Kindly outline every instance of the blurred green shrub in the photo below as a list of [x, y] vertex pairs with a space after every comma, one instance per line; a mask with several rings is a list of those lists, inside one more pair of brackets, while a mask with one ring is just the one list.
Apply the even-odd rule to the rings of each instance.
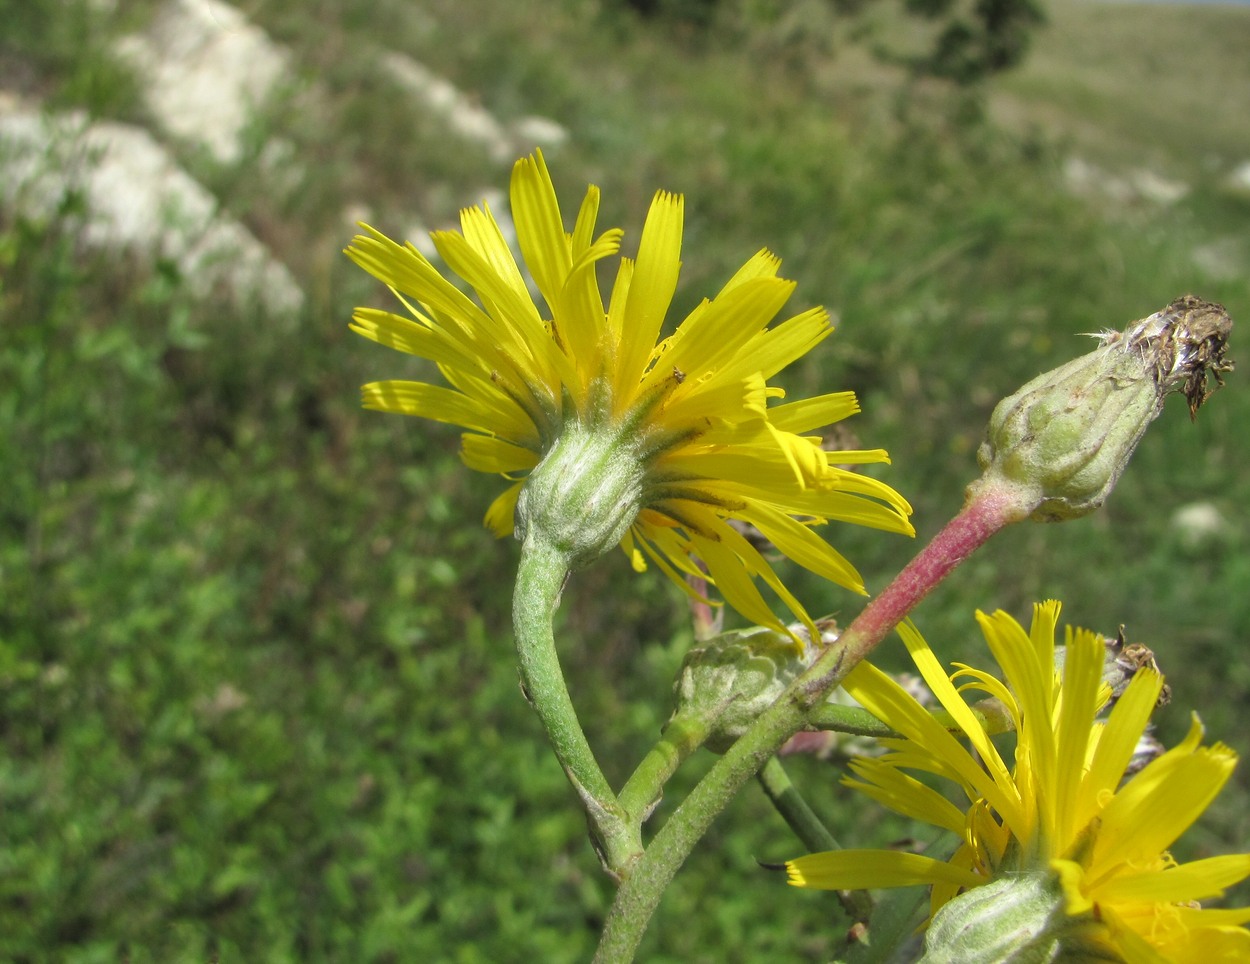
[[[827, 0], [823, 10], [816, 4], [799, 5], [796, 13], [792, 4], [772, 2], [742, 4], [718, 0], [612, 0], [664, 28], [673, 24], [702, 32], [714, 32], [719, 14], [750, 30], [785, 20], [788, 33], [810, 34], [822, 29], [821, 19], [830, 20], [823, 28], [865, 46], [884, 61], [906, 65], [915, 75], [943, 77], [962, 85], [972, 84], [1017, 65], [1027, 52], [1031, 33], [1046, 21], [1038, 0], [903, 0], [899, 6], [874, 0]], [[733, 8], [733, 14], [725, 15], [722, 8]], [[716, 39], [724, 39], [725, 31], [720, 31]], [[795, 19], [809, 21], [801, 26]]]

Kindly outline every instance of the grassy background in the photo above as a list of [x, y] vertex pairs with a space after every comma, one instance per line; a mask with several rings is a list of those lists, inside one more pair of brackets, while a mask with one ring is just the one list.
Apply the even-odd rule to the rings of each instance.
[[[635, 238], [654, 189], [684, 191], [689, 215], [680, 308], [694, 305], [762, 244], [777, 251], [800, 286], [794, 307], [823, 302], [841, 316], [840, 332], [784, 381], [796, 393], [854, 387], [865, 404], [855, 430], [895, 456], [884, 476], [913, 501], [921, 539], [956, 510], [993, 402], [1035, 373], [1086, 349], [1078, 333], [1126, 324], [1192, 289], [1244, 318], [1250, 306], [1250, 199], [1225, 186], [1225, 172], [1250, 158], [1250, 9], [1056, 3], [1026, 65], [974, 93], [912, 82], [872, 61], [824, 5], [724, 4], [710, 34], [640, 22], [611, 6], [568, 0], [542, 6], [451, 0], [426, 3], [269, 0], [244, 9], [294, 53], [286, 99], [253, 124], [250, 155], [228, 169], [186, 150], [183, 162], [293, 270], [309, 296], [297, 326], [188, 295], [176, 269], [81, 251], [71, 217], [0, 220], [0, 958], [17, 961], [487, 961], [587, 959], [611, 895], [512, 670], [508, 584], [518, 551], [479, 526], [497, 484], [460, 466], [454, 430], [356, 409], [359, 383], [426, 372], [346, 332], [352, 305], [385, 302], [377, 286], [341, 258], [348, 206], [364, 203], [379, 228], [396, 234], [415, 218], [438, 225], [507, 175], [407, 102], [376, 64], [383, 45], [413, 54], [505, 119], [535, 112], [558, 119], [573, 136], [551, 161], [570, 208], [590, 180], [604, 188], [604, 219]], [[1245, 433], [1250, 401], [1236, 374], [1193, 426], [1177, 402], [1150, 432], [1107, 509], [1078, 523], [1021, 527], [998, 538], [915, 614], [932, 643], [951, 659], [978, 655], [972, 609], [1003, 607], [1024, 618], [1033, 599], [1059, 596], [1071, 621], [1112, 632], [1120, 623], [1156, 649], [1175, 693], [1160, 730], [1174, 740], [1199, 708], [1212, 736], [1246, 751], [1250, 614]], [[751, 787], [718, 823], [666, 897], [641, 955], [648, 961], [826, 960], [844, 925], [829, 895], [792, 892], [754, 863], [795, 855], [798, 845]], [[560, 635], [575, 698], [612, 780], [623, 780], [668, 714], [668, 684], [690, 638], [680, 600], [658, 575], [630, 578], [623, 560], [609, 557], [569, 587]], [[102, 20], [86, 6], [0, 0], [0, 62], [26, 96], [143, 123], [134, 79], [109, 58], [104, 37], [144, 21], [153, 3]], [[1144, 167], [1194, 186], [1176, 206], [1075, 196], [1062, 185], [1063, 160], [1073, 152], [1120, 176]], [[881, 842], [913, 832], [843, 794], [829, 765], [799, 760], [794, 773], [845, 841]], [[1250, 783], [1243, 771], [1178, 853], [1184, 856], [1246, 847]], [[904, 540], [836, 529], [830, 535], [879, 588], [916, 548]], [[859, 602], [795, 573], [797, 591], [813, 610], [853, 615]], [[1209, 502], [1227, 524], [1197, 537], [1174, 524], [1177, 508]], [[257, 161], [272, 137], [293, 143], [298, 161], [278, 178]], [[667, 808], [710, 762], [698, 757], [671, 787]]]

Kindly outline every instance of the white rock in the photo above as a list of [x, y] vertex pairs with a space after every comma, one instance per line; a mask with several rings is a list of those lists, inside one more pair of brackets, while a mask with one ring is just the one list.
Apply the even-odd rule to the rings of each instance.
[[1132, 199], [1132, 189], [1123, 179], [1112, 176], [1096, 165], [1079, 157], [1070, 157], [1064, 161], [1063, 178], [1069, 190], [1080, 196], [1101, 196], [1124, 202]]
[[1227, 184], [1232, 190], [1243, 193], [1250, 194], [1250, 161], [1246, 161], [1239, 165], [1228, 175]]
[[1234, 280], [1246, 274], [1248, 269], [1241, 239], [1236, 237], [1224, 237], [1195, 247], [1191, 254], [1192, 262], [1213, 279], [1224, 280]]
[[501, 164], [512, 160], [515, 149], [510, 136], [494, 116], [444, 78], [439, 76], [407, 55], [392, 51], [381, 55], [381, 64], [397, 84], [405, 90], [426, 109], [442, 118], [452, 132], [467, 141], [480, 145], [491, 160]]
[[525, 116], [514, 121], [511, 126], [514, 140], [521, 152], [534, 147], [540, 147], [546, 150], [554, 150], [563, 146], [569, 139], [569, 133], [567, 129], [554, 120], [539, 116]]
[[362, 202], [350, 202], [344, 208], [341, 216], [343, 224], [349, 229], [358, 230], [360, 224], [372, 224], [375, 216], [372, 208]]
[[1147, 169], [1140, 169], [1133, 172], [1130, 179], [1133, 187], [1141, 198], [1163, 205], [1170, 205], [1184, 198], [1190, 191], [1189, 185], [1183, 182], [1169, 179]]
[[1214, 504], [1207, 502], [1196, 502], [1179, 507], [1173, 513], [1170, 521], [1172, 527], [1177, 533], [1183, 545], [1192, 550], [1196, 550], [1217, 540], [1228, 531], [1229, 522]]
[[1184, 198], [1190, 191], [1189, 185], [1183, 182], [1168, 179], [1148, 169], [1137, 169], [1125, 177], [1113, 174], [1093, 163], [1077, 157], [1069, 157], [1064, 163], [1063, 180], [1071, 192], [1080, 196], [1100, 196], [1119, 203], [1130, 203], [1141, 200], [1164, 205], [1172, 204]]
[[167, 258], [179, 267], [193, 296], [204, 297], [226, 287], [243, 307], [256, 300], [271, 313], [292, 314], [304, 303], [302, 291], [288, 270], [241, 224], [220, 212], [212, 194], [180, 168], [167, 151], [142, 128], [111, 122], [91, 123], [83, 112], [46, 116], [29, 109], [17, 108], [0, 113], [0, 203], [29, 217], [52, 217], [69, 191], [82, 192], [84, 210], [80, 226], [80, 239], [89, 246], [125, 249], [142, 256]]
[[401, 238], [395, 239], [402, 243], [409, 242], [423, 255], [432, 262], [440, 262], [441, 258], [434, 245], [428, 226], [418, 220], [413, 220], [406, 227]]
[[164, 130], [188, 142], [202, 146], [221, 163], [238, 162], [242, 152], [241, 137], [255, 110], [262, 108], [289, 69], [290, 56], [233, 6], [214, 0], [168, 0], [145, 33], [120, 39], [116, 53], [141, 77], [146, 104]]

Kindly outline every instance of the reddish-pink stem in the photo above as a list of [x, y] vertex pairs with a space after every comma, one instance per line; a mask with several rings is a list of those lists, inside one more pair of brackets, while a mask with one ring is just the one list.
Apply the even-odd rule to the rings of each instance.
[[982, 480], [975, 487], [964, 507], [899, 574], [886, 589], [871, 601], [842, 635], [841, 662], [844, 668], [856, 665], [934, 588], [955, 568], [1004, 526], [1027, 517], [1036, 505], [1029, 495], [1013, 485]]

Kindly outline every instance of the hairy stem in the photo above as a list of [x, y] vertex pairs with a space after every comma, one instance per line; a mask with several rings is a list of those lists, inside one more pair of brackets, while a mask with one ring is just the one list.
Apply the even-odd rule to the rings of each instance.
[[661, 797], [664, 785], [684, 760], [702, 745], [709, 731], [706, 722], [691, 715], [685, 716], [678, 715], [665, 726], [660, 739], [644, 758], [621, 791], [619, 797], [620, 803], [628, 819], [639, 825], [644, 822]]
[[[808, 850], [813, 853], [841, 849], [836, 840], [791, 781], [780, 760], [774, 756], [764, 766], [757, 775], [765, 794]], [[872, 899], [865, 890], [840, 890], [835, 892], [847, 914], [856, 922], [866, 922], [872, 911]]]
[[565, 558], [556, 550], [538, 539], [527, 539], [523, 546], [514, 596], [514, 630], [522, 682], [528, 700], [537, 712], [553, 749], [586, 811], [600, 856], [609, 872], [620, 880], [642, 853], [640, 826], [631, 823], [602, 771], [580, 725], [563, 677], [555, 647], [552, 622], [568, 572]]

